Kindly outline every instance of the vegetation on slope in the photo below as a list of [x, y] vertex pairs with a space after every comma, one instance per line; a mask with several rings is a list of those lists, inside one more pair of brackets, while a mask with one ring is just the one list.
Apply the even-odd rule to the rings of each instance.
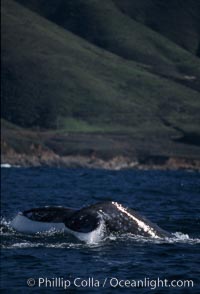
[[[178, 76], [180, 72], [191, 72], [200, 74], [198, 66], [195, 63], [195, 59], [182, 50], [173, 43], [162, 37], [161, 33], [194, 53], [198, 51], [199, 38], [200, 6], [196, 1], [184, 1], [184, 3], [180, 0], [171, 1], [155, 0], [146, 0], [138, 1], [124, 0], [126, 1], [110, 0], [95, 1], [87, 0], [70, 0], [49, 1], [47, 6], [47, 2], [42, 0], [30, 1], [18, 0], [28, 7], [54, 22], [97, 45], [117, 54], [127, 59], [132, 59], [150, 65], [152, 70], [168, 76]], [[157, 27], [159, 34], [151, 29]], [[182, 42], [182, 38], [187, 43]]]
[[[179, 140], [183, 143], [198, 144], [200, 133], [199, 126], [200, 98], [200, 61], [193, 53], [197, 46], [195, 40], [190, 48], [181, 43], [181, 36], [177, 43], [189, 50], [187, 51], [171, 41], [173, 37], [169, 29], [169, 36], [161, 28], [160, 33], [156, 32], [154, 26], [150, 25], [150, 19], [155, 16], [156, 11], [149, 17], [149, 8], [146, 1], [140, 1], [141, 7], [135, 10], [133, 1], [118, 1], [105, 0], [99, 1], [83, 0], [66, 1], [62, 0], [56, 1], [20, 1], [24, 6], [12, 0], [2, 0], [2, 117], [8, 121], [26, 128], [34, 127], [53, 129], [61, 131], [84, 133], [91, 133], [126, 134], [131, 137], [146, 142], [153, 139], [169, 142], [173, 140]], [[197, 41], [196, 16], [193, 27], [193, 38]], [[149, 6], [158, 7], [158, 1], [151, 0]], [[192, 12], [196, 8], [192, 3]], [[171, 10], [169, 3], [168, 15]], [[145, 17], [141, 16], [145, 10]]]

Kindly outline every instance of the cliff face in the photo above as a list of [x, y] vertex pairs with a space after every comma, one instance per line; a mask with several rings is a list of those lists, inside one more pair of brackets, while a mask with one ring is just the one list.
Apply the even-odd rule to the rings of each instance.
[[38, 0], [20, 1], [2, 0], [2, 119], [2, 148], [4, 156], [11, 151], [17, 154], [39, 155], [38, 145], [43, 153], [47, 151], [62, 156], [83, 156], [96, 157], [106, 160], [121, 156], [140, 161], [149, 158], [146, 162], [150, 162], [156, 158], [178, 158], [196, 160], [200, 158], [199, 140], [200, 136], [200, 82], [200, 62], [198, 57], [199, 43], [199, 19], [200, 13], [198, 1], [163, 1], [159, 0], [125, 1], [112, 0], [94, 1], [88, 0], [48, 1]]

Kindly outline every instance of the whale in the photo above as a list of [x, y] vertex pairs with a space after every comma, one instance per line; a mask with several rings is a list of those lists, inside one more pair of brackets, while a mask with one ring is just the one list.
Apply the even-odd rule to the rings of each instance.
[[171, 237], [171, 233], [168, 232], [161, 228], [156, 224], [152, 222], [133, 209], [125, 206], [120, 203], [113, 201], [104, 201], [77, 209], [58, 206], [48, 206], [26, 210], [18, 213], [16, 217], [12, 221], [10, 226], [18, 232], [32, 234], [40, 232], [46, 232], [51, 230], [62, 231], [66, 232], [85, 242], [95, 242], [100, 240], [111, 234], [118, 235], [127, 234], [153, 238], [160, 238]]

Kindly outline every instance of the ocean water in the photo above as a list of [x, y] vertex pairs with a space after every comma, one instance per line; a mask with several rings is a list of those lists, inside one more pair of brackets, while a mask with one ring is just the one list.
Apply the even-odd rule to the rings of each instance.
[[[5, 166], [1, 170], [1, 279], [1, 293], [36, 293], [63, 292], [74, 293], [78, 292], [93, 293], [120, 293], [124, 291], [128, 293], [200, 293], [200, 174], [196, 172], [176, 171], [146, 171], [130, 170], [114, 171], [79, 169], [43, 168], [17, 168]], [[49, 205], [60, 205], [68, 207], [78, 208], [106, 200], [117, 201], [138, 211], [164, 229], [173, 233], [173, 237], [169, 239], [155, 239], [126, 235], [120, 237], [110, 236], [98, 243], [88, 244], [80, 241], [62, 232], [50, 232], [33, 235], [26, 235], [15, 232], [10, 226], [10, 222], [18, 212], [31, 208]]]

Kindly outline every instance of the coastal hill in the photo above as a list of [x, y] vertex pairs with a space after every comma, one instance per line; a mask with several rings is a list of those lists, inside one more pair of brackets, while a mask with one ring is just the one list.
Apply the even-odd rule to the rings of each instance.
[[200, 6], [198, 1], [169, 1], [153, 0], [149, 1], [87, 0], [60, 0], [56, 1], [30, 0], [3, 0], [1, 5], [2, 21], [2, 109], [1, 113], [2, 121], [2, 160], [17, 163], [24, 155], [28, 165], [32, 155], [40, 164], [41, 158], [47, 157], [45, 164], [49, 162], [48, 157], [54, 157], [53, 164], [59, 156], [59, 165], [65, 156], [84, 156], [94, 160], [98, 158], [106, 161], [119, 157], [128, 158], [131, 162], [148, 163], [165, 163], [172, 160], [196, 163], [200, 160], [200, 45], [199, 27], [200, 19]]

